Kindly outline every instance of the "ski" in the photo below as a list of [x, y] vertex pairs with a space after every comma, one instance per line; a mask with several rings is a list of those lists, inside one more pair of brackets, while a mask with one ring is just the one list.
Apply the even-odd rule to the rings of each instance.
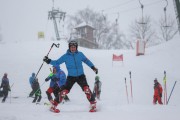
[[37, 102], [36, 101], [36, 105], [41, 105], [41, 103]]
[[50, 110], [51, 112], [58, 113], [60, 112], [60, 110], [53, 107], [51, 107]]
[[44, 102], [44, 105], [50, 106], [51, 104], [52, 103]]
[[13, 96], [12, 98], [16, 99], [20, 97], [18, 96]]
[[97, 109], [90, 109], [89, 112], [97, 112]]

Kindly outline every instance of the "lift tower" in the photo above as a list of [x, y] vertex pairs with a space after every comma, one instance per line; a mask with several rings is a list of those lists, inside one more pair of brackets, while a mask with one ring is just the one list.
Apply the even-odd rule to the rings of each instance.
[[[58, 28], [56, 20], [59, 20], [59, 24], [62, 19], [64, 22], [65, 16], [66, 13], [61, 11], [58, 10], [60, 9], [54, 9], [54, 6], [53, 4], [52, 11], [49, 11], [48, 14], [48, 19], [53, 20], [54, 26], [56, 37], [57, 40], [60, 40], [60, 37]], [[54, 4], [54, 2], [52, 3]]]

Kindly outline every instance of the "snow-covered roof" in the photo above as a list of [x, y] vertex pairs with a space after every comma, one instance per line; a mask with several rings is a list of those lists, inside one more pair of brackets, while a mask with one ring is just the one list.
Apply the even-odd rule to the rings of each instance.
[[85, 22], [84, 22], [80, 24], [75, 27], [74, 29], [85, 27], [87, 26], [93, 29], [95, 28], [91, 25]]

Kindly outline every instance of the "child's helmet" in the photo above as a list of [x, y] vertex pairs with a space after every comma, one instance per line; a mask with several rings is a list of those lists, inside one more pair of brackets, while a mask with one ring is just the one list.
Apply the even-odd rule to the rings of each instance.
[[158, 81], [156, 77], [154, 80], [154, 83], [157, 83]]
[[57, 69], [56, 70], [56, 71], [60, 71], [60, 66], [58, 65], [53, 65], [53, 68]]
[[99, 79], [99, 76], [96, 76], [95, 79], [97, 81], [99, 81], [100, 77]]

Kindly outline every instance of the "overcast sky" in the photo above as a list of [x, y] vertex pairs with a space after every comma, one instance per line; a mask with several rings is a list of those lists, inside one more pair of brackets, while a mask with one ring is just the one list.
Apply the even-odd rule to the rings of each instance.
[[[0, 0], [0, 32], [3, 36], [3, 40], [13, 40], [17, 41], [26, 39], [26, 37], [33, 39], [37, 39], [37, 31], [44, 31], [48, 35], [51, 31], [53, 35], [55, 30], [46, 26], [53, 25], [52, 21], [48, 21], [48, 11], [52, 9], [53, 4], [53, 0]], [[68, 15], [74, 15], [78, 11], [88, 7], [107, 16], [110, 21], [114, 22], [118, 17], [118, 21], [121, 31], [127, 34], [128, 29], [130, 24], [137, 18], [141, 17], [141, 10], [139, 0], [54, 0], [54, 8], [58, 8], [64, 12]], [[150, 15], [154, 21], [158, 21], [160, 17], [164, 15], [163, 9], [166, 5], [166, 0], [141, 0], [141, 2], [144, 6], [144, 15]], [[175, 18], [175, 13], [173, 4], [173, 0], [168, 0], [167, 14], [171, 14], [171, 16]], [[119, 18], [118, 16], [119, 13]], [[62, 23], [65, 24], [67, 23]]]

